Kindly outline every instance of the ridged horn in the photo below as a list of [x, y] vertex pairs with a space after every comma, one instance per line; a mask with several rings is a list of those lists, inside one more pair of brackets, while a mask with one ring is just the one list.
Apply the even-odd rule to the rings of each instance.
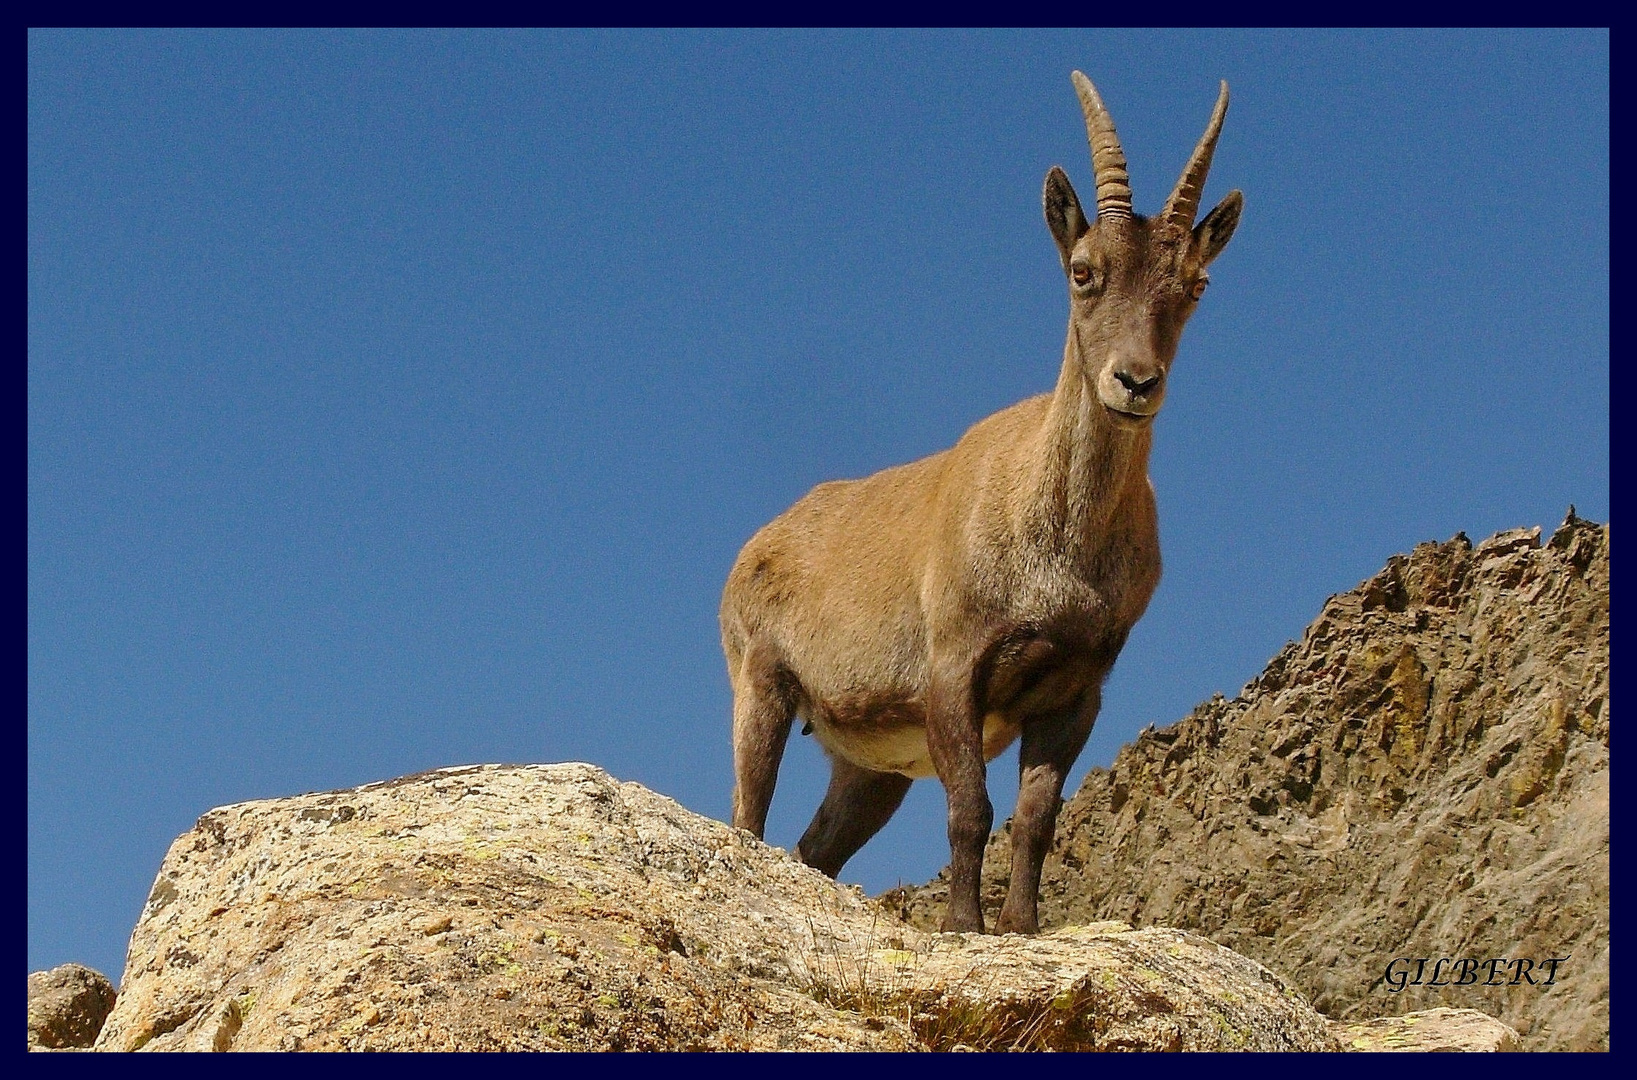
[[1071, 77], [1082, 107], [1092, 156], [1096, 185], [1097, 219], [1132, 218], [1132, 197], [1126, 160], [1111, 118], [1095, 87], [1083, 73], [1077, 70], [1072, 72]]
[[1161, 213], [1161, 221], [1186, 230], [1191, 229], [1198, 211], [1204, 187], [1229, 102], [1229, 86], [1224, 79], [1221, 85], [1218, 99], [1205, 132]]

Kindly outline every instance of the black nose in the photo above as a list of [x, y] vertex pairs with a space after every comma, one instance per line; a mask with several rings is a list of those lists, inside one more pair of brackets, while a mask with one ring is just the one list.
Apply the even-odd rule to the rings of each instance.
[[1140, 381], [1133, 376], [1125, 372], [1117, 371], [1114, 376], [1125, 388], [1133, 394], [1139, 396], [1147, 393], [1158, 385], [1161, 379], [1161, 374], [1156, 374], [1145, 380]]

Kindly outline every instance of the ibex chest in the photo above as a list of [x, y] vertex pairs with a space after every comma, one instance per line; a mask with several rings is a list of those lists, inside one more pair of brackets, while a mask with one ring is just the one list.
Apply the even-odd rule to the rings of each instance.
[[1063, 542], [1036, 544], [1025, 554], [997, 567], [993, 580], [1000, 586], [978, 601], [988, 611], [994, 634], [1008, 634], [1014, 626], [1052, 627], [1053, 636], [1091, 644], [1113, 632], [1126, 632], [1142, 615], [1161, 577], [1157, 532], [1145, 529], [1106, 539], [1102, 543], [1079, 545]]
[[1069, 708], [1089, 687], [1100, 683], [1114, 663], [1130, 630], [1145, 610], [1159, 579], [1157, 546], [1138, 543], [1104, 550], [1094, 558], [1041, 560], [1007, 598], [1001, 615], [991, 622], [972, 678], [985, 712], [1003, 712], [1020, 720]]

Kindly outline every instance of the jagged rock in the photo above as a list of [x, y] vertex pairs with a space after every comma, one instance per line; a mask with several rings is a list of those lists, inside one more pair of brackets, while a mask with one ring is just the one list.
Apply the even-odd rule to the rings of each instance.
[[27, 978], [27, 1044], [29, 1049], [69, 1049], [91, 1047], [115, 1003], [116, 993], [111, 983], [103, 974], [82, 965], [70, 963], [45, 971], [30, 973]]
[[[1420, 545], [1351, 592], [1330, 598], [1300, 641], [1287, 646], [1235, 700], [1213, 699], [1170, 728], [1146, 731], [1105, 770], [1094, 770], [1063, 810], [1042, 883], [1041, 919], [1047, 927], [1105, 919], [1182, 927], [1207, 936], [1286, 974], [1325, 1013], [1344, 1022], [1447, 1005], [1480, 1009], [1517, 1028], [1524, 1049], [1607, 1049], [1609, 1029], [1609, 530], [1575, 516], [1571, 514], [1543, 548], [1537, 530], [1511, 530], [1474, 547], [1465, 537]], [[1487, 970], [1481, 985], [1429, 978], [1393, 993], [1386, 969], [1396, 959], [1565, 959], [1549, 986], [1520, 965]], [[918, 925], [935, 926], [944, 902], [942, 880], [888, 895], [895, 910]], [[984, 897], [991, 912], [1002, 902], [1010, 846], [1003, 826], [986, 851]]]
[[855, 889], [838, 885], [779, 850], [588, 765], [458, 767], [346, 791], [235, 805], [211, 811], [171, 846], [133, 936], [118, 1002], [97, 1043], [98, 1050], [455, 1049], [1337, 1049], [1329, 1024], [1270, 970], [1197, 936], [1174, 930], [1103, 924], [1032, 938], [927, 934], [902, 924]]

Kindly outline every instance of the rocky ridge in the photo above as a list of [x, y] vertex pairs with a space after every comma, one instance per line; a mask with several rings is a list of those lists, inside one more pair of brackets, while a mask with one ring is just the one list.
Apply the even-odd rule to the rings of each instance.
[[456, 767], [359, 789], [230, 806], [211, 811], [171, 847], [133, 936], [120, 993], [95, 1047], [102, 1050], [761, 1049], [1337, 1049], [1329, 1024], [1272, 972], [1194, 934], [1105, 923], [1032, 938], [926, 934], [898, 923], [872, 901], [740, 832], [587, 765]]
[[[1104, 919], [1186, 928], [1283, 972], [1326, 1014], [1343, 1022], [1454, 1005], [1484, 1010], [1518, 1029], [1527, 1049], [1607, 1049], [1609, 1032], [1609, 529], [1574, 516], [1574, 512], [1542, 547], [1538, 529], [1505, 531], [1475, 546], [1465, 537], [1420, 545], [1350, 592], [1331, 597], [1300, 640], [1287, 646], [1237, 698], [1209, 700], [1170, 728], [1147, 730], [1106, 769], [1094, 770], [1064, 807], [1042, 882], [1042, 920], [1047, 928]], [[1388, 962], [1395, 959], [1563, 960], [1550, 985], [1519, 964], [1485, 968], [1482, 983], [1391, 986]], [[944, 896], [941, 880], [888, 896], [898, 914], [923, 927], [936, 926]], [[1003, 826], [986, 851], [985, 903], [993, 913], [1003, 896], [1010, 844]]]
[[[357, 789], [225, 807], [210, 812], [171, 847], [132, 939], [122, 991], [95, 1044], [100, 1050], [493, 1049], [1076, 1049], [1506, 1049], [1516, 1038], [1504, 1025], [1474, 1012], [1414, 1016], [1395, 1027], [1329, 1024], [1272, 972], [1205, 939], [1180, 931], [1102, 923], [1031, 938], [924, 934], [896, 921], [878, 905], [745, 835], [587, 765], [458, 767]], [[86, 1045], [112, 994], [92, 972], [72, 965], [30, 976], [30, 1050]]]
[[[217, 808], [171, 847], [133, 935], [120, 993], [78, 964], [29, 976], [29, 1049], [98, 1049], [1452, 1049], [1608, 1047], [1608, 529], [1571, 516], [1543, 548], [1537, 530], [1419, 547], [1352, 592], [1330, 598], [1316, 623], [1235, 700], [1213, 699], [1171, 729], [1147, 731], [1066, 805], [1041, 895], [1049, 933], [1036, 938], [941, 935], [920, 929], [941, 914], [940, 883], [870, 901], [766, 845], [588, 765], [458, 767], [353, 789]], [[1389, 957], [1562, 958], [1552, 980], [1408, 986], [1389, 993]], [[998, 905], [1008, 837], [1003, 827], [989, 849], [986, 899]]]

